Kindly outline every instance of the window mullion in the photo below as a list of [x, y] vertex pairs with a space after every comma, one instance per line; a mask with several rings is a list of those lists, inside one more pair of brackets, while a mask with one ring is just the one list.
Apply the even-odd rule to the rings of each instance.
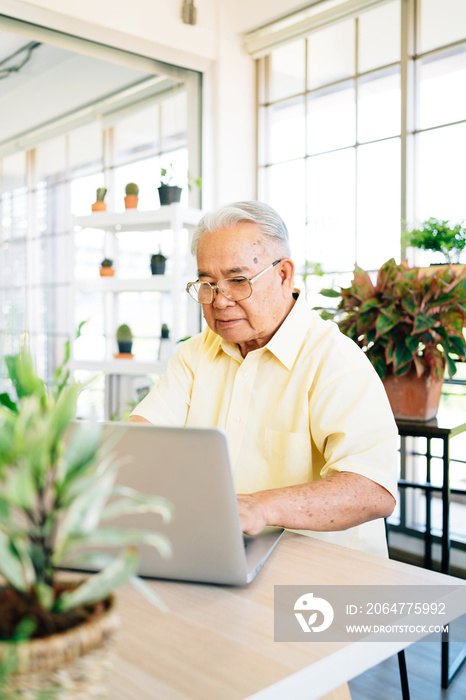
[[354, 260], [358, 261], [358, 202], [359, 198], [358, 175], [358, 162], [359, 152], [358, 133], [359, 101], [358, 97], [359, 87], [359, 77], [358, 73], [359, 55], [359, 19], [357, 16], [354, 21], [355, 43], [354, 69], [355, 97], [355, 132], [354, 136], [355, 146], [355, 169], [354, 192], [355, 209], [354, 212]]
[[[412, 219], [412, 203], [415, 188], [410, 185], [414, 168], [413, 158], [414, 154], [413, 132], [414, 126], [414, 71], [413, 60], [415, 33], [414, 16], [414, 0], [401, 0], [401, 61], [400, 65], [401, 95], [401, 143], [400, 158], [401, 162], [400, 193], [400, 206], [402, 229], [406, 227], [406, 222]], [[401, 256], [405, 257], [405, 251], [401, 247]]]

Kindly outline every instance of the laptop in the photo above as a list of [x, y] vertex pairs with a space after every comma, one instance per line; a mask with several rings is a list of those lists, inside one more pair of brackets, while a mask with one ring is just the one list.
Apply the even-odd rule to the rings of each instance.
[[158, 427], [144, 424], [110, 422], [104, 424], [104, 440], [117, 433], [120, 437], [112, 451], [118, 457], [129, 457], [118, 472], [117, 485], [128, 486], [141, 492], [165, 497], [174, 505], [174, 516], [171, 522], [164, 524], [160, 515], [151, 513], [129, 515], [107, 522], [106, 527], [112, 526], [152, 530], [165, 533], [170, 541], [173, 553], [172, 559], [163, 559], [155, 548], [145, 545], [138, 547], [141, 555], [138, 574], [145, 577], [243, 586], [252, 581], [284, 533], [282, 528], [267, 528], [257, 536], [250, 537], [242, 535], [225, 433], [218, 429]]

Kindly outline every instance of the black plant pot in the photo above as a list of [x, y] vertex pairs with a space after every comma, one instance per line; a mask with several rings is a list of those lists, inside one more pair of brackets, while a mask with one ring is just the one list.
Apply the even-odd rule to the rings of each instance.
[[151, 262], [151, 269], [152, 275], [163, 275], [165, 272], [165, 265], [166, 265], [165, 261], [160, 261], [162, 262]]
[[158, 189], [160, 202], [161, 206], [168, 205], [180, 202], [182, 188], [175, 186], [160, 186]]
[[131, 354], [132, 350], [132, 341], [118, 341], [118, 346], [120, 355], [121, 354]]

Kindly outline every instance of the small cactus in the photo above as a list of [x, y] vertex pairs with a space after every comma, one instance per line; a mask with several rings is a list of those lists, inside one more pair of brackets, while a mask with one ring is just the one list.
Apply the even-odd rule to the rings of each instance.
[[132, 332], [129, 326], [125, 324], [121, 324], [118, 328], [116, 332], [116, 337], [118, 342], [131, 342], [133, 338]]
[[126, 195], [133, 195], [138, 196], [139, 192], [139, 188], [137, 184], [133, 183], [128, 183], [126, 186], [125, 191]]
[[112, 267], [113, 264], [113, 260], [107, 258], [103, 258], [105, 259], [101, 262], [101, 267]]
[[98, 188], [97, 191], [96, 196], [96, 200], [99, 201], [103, 202], [106, 194], [107, 192], [107, 188]]

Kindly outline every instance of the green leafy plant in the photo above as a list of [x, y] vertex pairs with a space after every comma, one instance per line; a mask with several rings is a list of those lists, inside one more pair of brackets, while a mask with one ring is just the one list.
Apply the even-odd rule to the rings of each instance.
[[112, 259], [104, 258], [104, 259], [101, 263], [101, 267], [112, 267], [113, 263], [113, 261]]
[[[11, 394], [0, 394], [0, 573], [30, 618], [30, 610], [47, 611], [50, 615], [72, 614], [84, 606], [104, 599], [117, 587], [135, 575], [139, 556], [134, 547], [139, 544], [151, 544], [164, 556], [170, 556], [170, 546], [164, 535], [151, 532], [106, 526], [115, 517], [134, 512], [152, 512], [160, 514], [167, 521], [171, 516], [171, 506], [163, 499], [114, 486], [119, 465], [112, 452], [115, 443], [102, 442], [101, 424], [91, 422], [72, 423], [76, 413], [77, 398], [84, 385], [68, 382], [69, 373], [64, 367], [70, 352], [65, 352], [65, 362], [58, 368], [50, 389], [37, 375], [30, 353], [24, 348], [18, 355], [4, 357], [13, 389]], [[85, 554], [85, 562], [105, 563], [101, 571], [87, 578], [70, 590], [57, 585], [56, 574], [60, 567], [82, 563], [78, 549], [115, 546], [119, 551], [115, 557]]]
[[96, 194], [96, 199], [97, 201], [101, 201], [103, 202], [107, 192], [107, 188], [98, 188]]
[[315, 262], [306, 260], [304, 264], [302, 278], [304, 284], [306, 284], [307, 278], [310, 276], [317, 276], [321, 277], [325, 274], [323, 270], [322, 266], [320, 262]]
[[174, 177], [174, 168], [171, 162], [167, 168], [161, 168], [160, 175], [160, 187], [164, 187], [173, 186], [172, 184]]
[[116, 337], [118, 342], [129, 342], [133, 340], [133, 335], [130, 327], [126, 324], [121, 324], [117, 329], [116, 333]]
[[423, 222], [419, 228], [414, 228], [402, 234], [402, 243], [405, 247], [409, 246], [425, 250], [442, 253], [448, 263], [457, 262], [461, 253], [464, 249], [466, 245], [466, 228], [460, 224], [451, 224], [449, 221], [430, 218]]
[[128, 195], [133, 195], [138, 196], [139, 192], [139, 188], [137, 184], [133, 183], [128, 183], [125, 189], [125, 193], [128, 197]]
[[198, 178], [193, 177], [188, 170], [188, 189], [191, 191], [194, 185], [197, 189], [201, 190], [202, 186], [202, 178], [198, 177]]
[[351, 286], [347, 288], [321, 290], [321, 294], [330, 298], [340, 298], [337, 310], [325, 311], [322, 316], [336, 320], [342, 332], [349, 336], [363, 349], [381, 377], [391, 371], [398, 376], [407, 374], [414, 366], [418, 377], [428, 372], [437, 379], [442, 380], [446, 363], [450, 377], [456, 373], [455, 356], [462, 358], [466, 357], [466, 344], [463, 334], [466, 304], [466, 281], [449, 268], [435, 272], [430, 276], [423, 276], [418, 269], [410, 269], [406, 261], [398, 265], [393, 258], [380, 267], [375, 285], [367, 272], [356, 266]]

